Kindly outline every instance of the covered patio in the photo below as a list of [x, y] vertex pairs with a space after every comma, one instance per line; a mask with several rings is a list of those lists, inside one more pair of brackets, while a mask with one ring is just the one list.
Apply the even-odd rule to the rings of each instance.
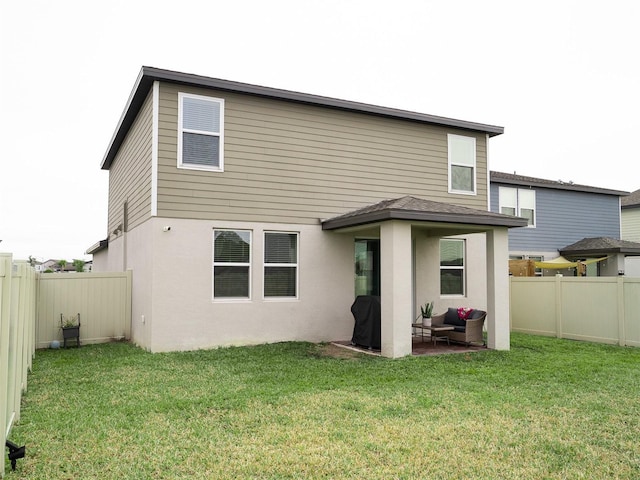
[[[411, 324], [416, 316], [416, 308], [424, 298], [437, 298], [436, 312], [447, 306], [468, 306], [476, 308], [486, 307], [487, 313], [486, 327], [488, 348], [508, 351], [510, 344], [509, 337], [508, 228], [526, 226], [526, 219], [486, 211], [406, 196], [400, 198], [382, 201], [322, 222], [323, 230], [360, 238], [378, 238], [380, 248], [381, 356], [396, 358], [412, 354], [413, 344]], [[440, 269], [439, 246], [440, 238], [480, 234], [484, 247], [482, 252], [472, 252], [478, 265], [484, 265], [484, 272], [468, 269], [467, 276], [474, 295], [441, 298], [438, 278]]]

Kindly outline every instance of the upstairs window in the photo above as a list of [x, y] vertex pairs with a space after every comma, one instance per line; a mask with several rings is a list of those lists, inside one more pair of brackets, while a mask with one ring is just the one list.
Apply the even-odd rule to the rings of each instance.
[[459, 239], [440, 239], [440, 284], [441, 296], [450, 295], [465, 296], [465, 240]]
[[476, 194], [476, 139], [472, 137], [448, 134], [448, 150], [449, 172], [449, 193]]
[[250, 299], [250, 294], [251, 232], [244, 230], [214, 230], [213, 259], [213, 299]]
[[298, 287], [298, 233], [272, 232], [265, 232], [264, 263], [264, 298], [296, 298]]
[[499, 203], [500, 213], [509, 215], [522, 217], [528, 219], [528, 227], [535, 227], [536, 223], [535, 190], [527, 189], [522, 189], [507, 187], [499, 187]]
[[178, 167], [217, 171], [223, 171], [223, 148], [224, 100], [210, 97], [179, 93], [178, 148]]

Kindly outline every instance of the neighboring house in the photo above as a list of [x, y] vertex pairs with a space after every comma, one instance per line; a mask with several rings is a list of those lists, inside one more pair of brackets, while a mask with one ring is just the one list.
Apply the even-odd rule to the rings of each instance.
[[[601, 276], [608, 276], [625, 275], [625, 260], [629, 258], [637, 258], [640, 254], [640, 243], [605, 237], [597, 237], [595, 238], [585, 238], [575, 243], [560, 250], [561, 255], [569, 259], [582, 259], [586, 260], [586, 274], [588, 275], [589, 265], [597, 265], [598, 269], [597, 274]], [[597, 262], [590, 264], [588, 259], [602, 259]]]
[[[64, 273], [72, 272], [76, 273], [76, 268], [72, 260], [66, 262], [64, 269], [65, 270], [61, 270], [59, 260], [50, 259], [36, 266], [36, 271], [43, 272], [47, 271], [47, 270], [55, 272], [66, 272]], [[84, 263], [83, 270], [85, 272], [90, 272], [92, 269], [92, 261], [87, 261]]]
[[[571, 182], [556, 181], [492, 171], [490, 175], [491, 187], [491, 211], [524, 217], [529, 222], [526, 227], [509, 230], [509, 259], [529, 259], [538, 262], [552, 260], [562, 255], [573, 261], [609, 257], [606, 261], [588, 263], [587, 275], [617, 275], [623, 268], [618, 261], [624, 262], [624, 250], [619, 260], [618, 253], [627, 246], [613, 245], [620, 237], [620, 197], [629, 194], [626, 192], [575, 184]], [[538, 269], [538, 274], [556, 274], [555, 270]]]
[[[59, 260], [55, 259], [49, 259], [41, 264], [41, 271], [43, 272], [47, 271], [60, 272], [61, 270]], [[64, 271], [70, 271], [68, 270], [74, 266], [70, 262], [67, 262]]]
[[[622, 229], [622, 239], [627, 241], [640, 242], [640, 189], [633, 192], [629, 195], [621, 199]], [[625, 260], [625, 274], [629, 276], [640, 277], [640, 257], [627, 257]]]
[[109, 171], [108, 237], [87, 250], [94, 255], [94, 271], [133, 269], [132, 340], [151, 351], [180, 350], [295, 340], [318, 342], [351, 339], [354, 323], [350, 308], [357, 294], [380, 296], [382, 313], [382, 355], [397, 358], [411, 353], [411, 324], [421, 303], [435, 299], [437, 313], [452, 305], [487, 309], [488, 347], [509, 349], [508, 259], [507, 234], [510, 227], [526, 225], [523, 219], [489, 212], [487, 155], [489, 138], [502, 133], [504, 128], [153, 68], [143, 67], [104, 157], [101, 168]]
[[622, 197], [621, 202], [622, 228], [622, 239], [635, 242], [640, 242], [640, 189], [633, 192], [629, 196]]

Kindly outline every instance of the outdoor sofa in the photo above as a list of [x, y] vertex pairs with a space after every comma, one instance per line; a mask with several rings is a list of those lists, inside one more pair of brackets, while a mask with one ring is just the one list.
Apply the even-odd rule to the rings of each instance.
[[[464, 309], [448, 308], [447, 312], [432, 317], [431, 326], [448, 326], [453, 327], [453, 330], [438, 332], [438, 335], [447, 336], [448, 340], [468, 344], [485, 344], [483, 333], [483, 327], [486, 316], [486, 311], [473, 309], [459, 312]], [[462, 318], [466, 315], [468, 315], [466, 319]]]

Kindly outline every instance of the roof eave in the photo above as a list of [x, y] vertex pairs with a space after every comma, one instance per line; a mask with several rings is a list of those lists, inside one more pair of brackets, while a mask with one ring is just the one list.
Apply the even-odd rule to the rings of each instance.
[[333, 230], [364, 225], [390, 220], [402, 220], [418, 222], [429, 222], [463, 224], [506, 227], [510, 228], [519, 227], [523, 227], [527, 225], [527, 220], [516, 217], [505, 216], [499, 218], [494, 216], [450, 214], [427, 212], [410, 211], [402, 210], [392, 209], [390, 210], [380, 211], [358, 215], [343, 217], [338, 217], [322, 222], [322, 230]]
[[484, 124], [396, 109], [303, 93], [213, 78], [197, 75], [143, 66], [140, 71], [124, 110], [101, 163], [101, 168], [108, 170], [115, 157], [119, 148], [138, 113], [154, 81], [162, 81], [258, 96], [318, 106], [406, 120], [445, 126], [484, 133], [492, 137], [504, 133], [504, 127]]
[[611, 195], [618, 196], [625, 196], [629, 195], [629, 192], [589, 186], [569, 183], [551, 183], [539, 182], [532, 178], [527, 180], [506, 178], [500, 177], [493, 178], [490, 175], [490, 182], [496, 184], [503, 184], [514, 185], [561, 190], [573, 191]]
[[640, 255], [640, 249], [619, 247], [613, 247], [615, 248], [601, 249], [591, 249], [569, 250], [560, 250], [559, 253], [564, 256], [594, 256], [614, 254], [636, 255]]
[[142, 67], [131, 92], [119, 121], [110, 141], [106, 152], [101, 163], [101, 169], [108, 170], [137, 115], [142, 105], [153, 82], [152, 78], [146, 75], [146, 67]]
[[97, 242], [93, 245], [88, 248], [85, 253], [87, 254], [91, 254], [92, 255], [99, 252], [100, 251], [108, 248], [108, 239], [104, 239]]
[[328, 107], [408, 120], [413, 120], [423, 123], [432, 123], [487, 133], [491, 136], [499, 135], [504, 133], [504, 127], [479, 123], [380, 106], [340, 99], [250, 84], [167, 70], [150, 67], [143, 67], [144, 74], [156, 80], [161, 80], [169, 82], [210, 88], [238, 93], [253, 95], [308, 104], [317, 106]]

